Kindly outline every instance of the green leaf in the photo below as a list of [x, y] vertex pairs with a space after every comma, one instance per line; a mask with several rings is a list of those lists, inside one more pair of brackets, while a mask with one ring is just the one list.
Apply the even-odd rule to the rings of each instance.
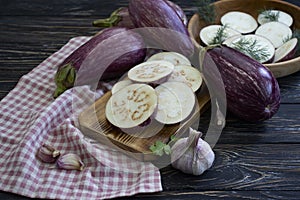
[[171, 154], [171, 148], [170, 144], [171, 142], [175, 142], [179, 139], [177, 138], [173, 135], [170, 138], [170, 142], [167, 144], [166, 144], [161, 141], [156, 141], [155, 144], [151, 145], [149, 149], [151, 150], [153, 154], [160, 156], [163, 156], [164, 154], [169, 155]]
[[160, 141], [156, 141], [156, 143], [150, 146], [150, 150], [156, 155], [161, 156], [164, 154], [164, 149], [166, 144], [164, 144], [164, 143]]
[[166, 155], [170, 155], [171, 153], [171, 147], [169, 145], [165, 145], [164, 148], [164, 152]]
[[178, 138], [174, 135], [173, 134], [170, 138], [171, 142], [175, 142], [179, 140], [179, 138]]

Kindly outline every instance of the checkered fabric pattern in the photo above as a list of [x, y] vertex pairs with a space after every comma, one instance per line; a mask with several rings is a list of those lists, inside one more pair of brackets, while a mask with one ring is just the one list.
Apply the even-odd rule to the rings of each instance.
[[[90, 104], [92, 99], [102, 96], [104, 91], [91, 91], [88, 86], [76, 87], [65, 92], [56, 99], [51, 98], [55, 88], [54, 77], [58, 65], [71, 53], [82, 44], [87, 41], [90, 37], [77, 37], [72, 39], [57, 52], [52, 55], [29, 73], [23, 76], [19, 81], [17, 85], [0, 103], [0, 190], [6, 191], [34, 198], [65, 199], [106, 199], [123, 196], [129, 196], [138, 193], [162, 191], [159, 169], [149, 163], [142, 163], [104, 145], [99, 144], [84, 136], [77, 127], [77, 118], [79, 113]], [[86, 166], [83, 171], [58, 169], [52, 164], [46, 164], [37, 159], [36, 152], [43, 143], [49, 144], [64, 153], [75, 153], [79, 155]]]

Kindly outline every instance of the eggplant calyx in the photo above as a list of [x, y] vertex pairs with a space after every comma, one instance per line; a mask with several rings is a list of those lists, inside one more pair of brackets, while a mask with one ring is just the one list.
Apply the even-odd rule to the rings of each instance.
[[57, 87], [55, 91], [54, 92], [53, 97], [56, 98], [66, 90], [74, 86], [75, 79], [76, 77], [76, 73], [75, 68], [71, 65], [73, 64], [67, 64], [58, 70], [55, 76], [55, 82]]
[[207, 51], [216, 47], [220, 47], [222, 45], [220, 44], [212, 44], [214, 45], [210, 45], [205, 47], [200, 46], [199, 50], [199, 54], [200, 68], [200, 72], [203, 72], [203, 64], [202, 64], [204, 61], [205, 55]]
[[100, 19], [93, 21], [93, 26], [98, 27], [104, 27], [106, 28], [116, 26], [118, 22], [119, 22], [123, 19], [122, 18], [119, 14], [119, 11], [123, 8], [118, 8], [120, 9], [115, 10], [110, 16], [109, 18], [101, 19]]

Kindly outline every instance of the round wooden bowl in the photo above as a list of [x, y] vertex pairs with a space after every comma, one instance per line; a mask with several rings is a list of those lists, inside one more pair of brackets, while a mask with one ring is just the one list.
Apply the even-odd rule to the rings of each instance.
[[[294, 22], [292, 26], [292, 30], [296, 28], [300, 30], [300, 9], [298, 6], [279, 0], [221, 0], [214, 3], [213, 4], [215, 8], [216, 15], [216, 19], [215, 23], [220, 25], [220, 20], [221, 16], [230, 11], [240, 11], [245, 12], [251, 15], [256, 19], [260, 10], [267, 9], [278, 9], [290, 14], [293, 18]], [[300, 56], [296, 57], [296, 58], [286, 61], [275, 63], [265, 64], [273, 73], [276, 78], [287, 76], [300, 70]], [[198, 14], [194, 14], [191, 18], [188, 24], [188, 30], [191, 37], [196, 46], [200, 47], [200, 40], [199, 33], [202, 28], [208, 25]]]

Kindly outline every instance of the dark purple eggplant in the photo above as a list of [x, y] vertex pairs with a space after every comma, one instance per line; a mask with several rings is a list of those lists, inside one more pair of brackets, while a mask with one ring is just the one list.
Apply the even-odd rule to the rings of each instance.
[[182, 54], [186, 56], [190, 56], [194, 52], [194, 47], [185, 25], [173, 7], [168, 4], [166, 0], [130, 0], [128, 8], [131, 19], [134, 25], [138, 28], [143, 28], [137, 31], [143, 36], [146, 41], [155, 47], [170, 51], [175, 51]]
[[[207, 84], [211, 83], [215, 84], [217, 82], [224, 84], [228, 110], [241, 119], [252, 122], [264, 121], [272, 117], [278, 111], [280, 104], [280, 89], [277, 81], [269, 69], [257, 61], [234, 49], [226, 46], [218, 46], [206, 51], [203, 63], [203, 75], [209, 80]], [[217, 80], [216, 78], [217, 70], [220, 78], [221, 76], [223, 80]]]
[[[131, 28], [129, 29], [135, 28], [135, 26], [130, 18], [129, 12], [127, 7], [121, 7], [111, 13], [110, 17], [105, 19], [100, 19], [93, 21], [93, 26], [100, 27], [122, 27]], [[167, 0], [166, 0], [167, 4], [172, 7], [181, 19], [185, 26], [187, 26], [188, 20], [184, 12], [179, 5], [178, 5], [171, 1]]]
[[55, 77], [55, 82], [57, 87], [53, 96], [56, 98], [66, 90], [74, 86], [75, 82], [79, 85], [83, 85], [97, 81], [97, 84], [101, 80], [113, 79], [121, 76], [131, 68], [136, 65], [144, 61], [146, 54], [146, 48], [142, 37], [138, 34], [126, 28], [118, 28], [114, 27], [105, 29], [94, 36], [68, 56], [58, 67]]

